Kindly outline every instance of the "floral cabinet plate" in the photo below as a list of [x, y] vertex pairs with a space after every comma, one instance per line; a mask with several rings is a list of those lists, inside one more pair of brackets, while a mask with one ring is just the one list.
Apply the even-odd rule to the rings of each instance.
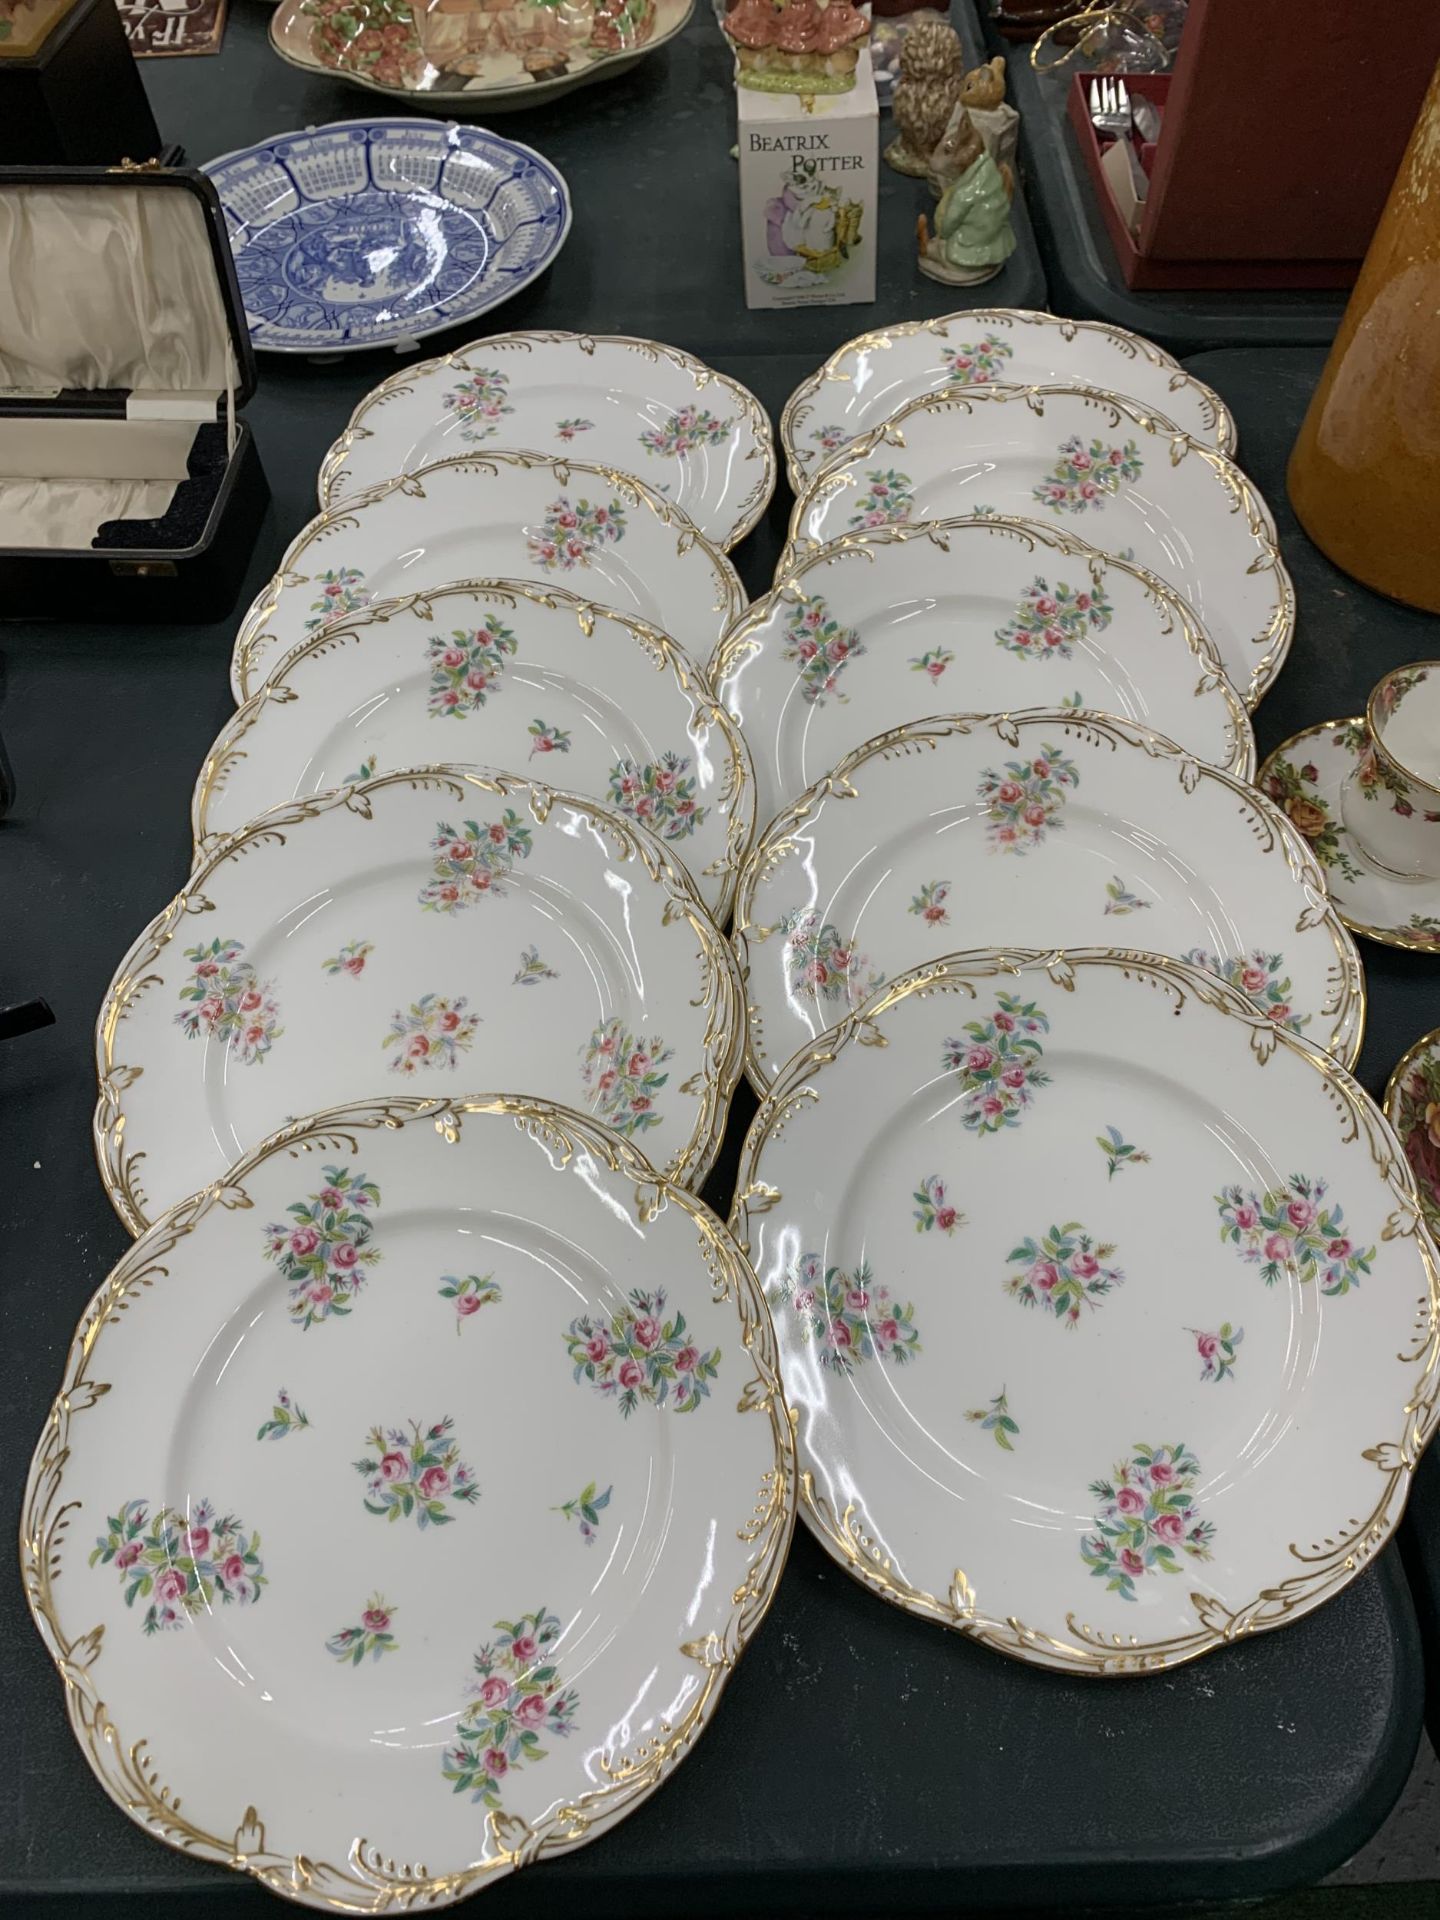
[[536, 151], [487, 130], [420, 120], [348, 121], [280, 137], [206, 163], [222, 204], [251, 337], [259, 351], [330, 354], [412, 342], [490, 311], [523, 289], [556, 258], [569, 232], [571, 212], [567, 183]]
[[1232, 988], [1186, 966], [1137, 953], [963, 954], [907, 974], [785, 1069], [754, 1121], [741, 1158], [732, 1228], [752, 1258], [775, 1315], [787, 1392], [797, 1409], [802, 1516], [838, 1564], [887, 1600], [1039, 1666], [1113, 1675], [1167, 1666], [1304, 1615], [1352, 1580], [1397, 1528], [1411, 1472], [1434, 1425], [1440, 1348], [1440, 1273], [1399, 1143], [1371, 1101], [1327, 1055], [1274, 1025]]
[[934, 956], [1003, 940], [1033, 945], [1112, 942], [1175, 955], [1231, 981], [1254, 999], [1274, 1025], [1302, 1033], [1349, 1065], [1360, 1052], [1365, 1008], [1364, 980], [1355, 946], [1328, 900], [1321, 874], [1299, 837], [1255, 789], [1197, 761], [1154, 734], [1100, 714], [1031, 713], [934, 719], [895, 729], [858, 748], [769, 825], [743, 869], [736, 900], [734, 940], [748, 989], [750, 1077], [763, 1092], [792, 1053], [851, 1012], [886, 980]]
[[593, 464], [635, 473], [686, 514], [713, 543], [728, 551], [757, 523], [774, 489], [775, 465], [770, 422], [750, 391], [676, 348], [620, 336], [521, 332], [491, 336], [443, 357], [394, 373], [363, 400], [322, 464], [318, 488], [322, 509], [358, 490], [485, 443], [527, 448], [560, 457], [573, 453]]
[[1422, 1210], [1432, 1233], [1440, 1235], [1440, 1028], [1417, 1040], [1397, 1064], [1386, 1085], [1383, 1110], [1400, 1139], [1418, 1186]]
[[189, 1854], [255, 1875], [273, 1892], [332, 1913], [383, 1913], [447, 1905], [533, 1861], [587, 1843], [659, 1788], [705, 1727], [777, 1584], [793, 1518], [793, 1458], [771, 1327], [753, 1275], [718, 1221], [622, 1140], [562, 1107], [492, 1096], [343, 1107], [287, 1130], [163, 1218], [129, 1250], [84, 1312], [30, 1470], [20, 1550], [28, 1601], [63, 1679], [74, 1733], [106, 1793], [138, 1824]]
[[601, 605], [667, 631], [696, 659], [703, 660], [746, 600], [733, 566], [691, 523], [689, 517], [628, 475], [586, 464], [499, 450], [443, 460], [410, 475], [397, 475], [317, 515], [289, 545], [276, 577], [263, 589], [241, 622], [233, 653], [230, 681], [238, 703], [254, 693], [287, 649], [324, 626], [379, 599], [476, 578], [519, 578], [566, 587]]
[[1234, 420], [1218, 394], [1191, 375], [1166, 352], [1140, 336], [1103, 322], [1073, 320], [1030, 310], [977, 309], [929, 321], [908, 322], [868, 332], [842, 346], [793, 392], [781, 416], [780, 431], [792, 481], [797, 493], [828, 459], [923, 395], [994, 384], [1071, 384], [1121, 394], [1161, 415], [1198, 440], [1233, 456], [1236, 439]]
[[485, 1085], [524, 1089], [583, 1108], [642, 1145], [670, 1177], [698, 1187], [717, 1147], [744, 1040], [743, 999], [734, 960], [686, 878], [647, 830], [592, 802], [507, 774], [442, 767], [393, 773], [265, 812], [195, 867], [186, 888], [140, 937], [117, 971], [97, 1023], [96, 1151], [107, 1193], [132, 1232], [223, 1173], [231, 1161], [295, 1118], [382, 1087], [441, 1096]]
[[710, 671], [719, 696], [742, 725], [755, 758], [762, 824], [850, 751], [883, 730], [958, 706], [993, 713], [1028, 707], [1069, 705], [1113, 713], [1154, 728], [1204, 760], [1247, 780], [1254, 772], [1255, 747], [1247, 712], [1198, 621], [1175, 592], [1136, 566], [1100, 553], [1068, 530], [997, 518], [927, 522], [877, 529], [858, 543], [844, 540], [799, 556], [774, 591], [755, 602], [719, 642]]
[[650, 827], [688, 874], [719, 925], [728, 919], [738, 868], [752, 840], [756, 806], [748, 753], [736, 722], [714, 699], [701, 673], [664, 634], [591, 607], [562, 590], [511, 582], [477, 582], [382, 603], [319, 631], [291, 651], [216, 739], [196, 784], [191, 815], [197, 853], [272, 805], [388, 771], [441, 759], [543, 774]]
[[836, 456], [797, 501], [777, 578], [783, 579], [796, 551], [884, 526], [975, 513], [1023, 516], [1080, 533], [1098, 547], [1139, 563], [1183, 595], [1208, 632], [1234, 685], [1253, 707], [1280, 671], [1294, 631], [1294, 594], [1266, 507], [1234, 462], [1121, 397], [1075, 388], [978, 388], [919, 400]]

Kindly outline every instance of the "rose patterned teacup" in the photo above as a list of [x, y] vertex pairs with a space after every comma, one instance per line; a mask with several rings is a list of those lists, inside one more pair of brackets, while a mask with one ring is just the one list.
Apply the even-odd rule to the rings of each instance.
[[1341, 790], [1341, 813], [1347, 832], [1376, 865], [1399, 877], [1440, 880], [1440, 661], [1427, 661], [1396, 668], [1379, 679], [1369, 698], [1363, 727], [1357, 728], [1357, 759]]

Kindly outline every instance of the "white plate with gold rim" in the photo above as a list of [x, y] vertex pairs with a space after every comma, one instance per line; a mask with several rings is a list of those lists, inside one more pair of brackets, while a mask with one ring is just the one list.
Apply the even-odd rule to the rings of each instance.
[[1169, 1666], [1304, 1615], [1352, 1580], [1395, 1531], [1416, 1459], [1434, 1427], [1440, 1346], [1440, 1274], [1400, 1145], [1372, 1101], [1326, 1054], [1274, 1026], [1236, 991], [1196, 970], [1140, 953], [963, 954], [907, 974], [786, 1069], [754, 1121], [742, 1153], [732, 1227], [751, 1257], [775, 1315], [787, 1396], [797, 1411], [802, 1515], [834, 1560], [884, 1599], [1031, 1663], [1078, 1674], [1122, 1674]]
[[814, 479], [793, 510], [788, 547], [776, 574], [783, 579], [797, 552], [886, 525], [992, 512], [1063, 526], [1157, 574], [1183, 596], [1207, 630], [1234, 685], [1252, 707], [1277, 676], [1294, 633], [1294, 591], [1279, 552], [1269, 510], [1235, 463], [1124, 398], [1078, 388], [978, 388], [921, 399], [835, 457]]
[[197, 854], [271, 805], [371, 777], [378, 771], [445, 760], [545, 775], [648, 826], [687, 872], [719, 924], [728, 918], [739, 864], [749, 847], [755, 823], [755, 790], [747, 750], [739, 729], [710, 691], [704, 675], [666, 635], [596, 609], [566, 592], [510, 580], [453, 584], [403, 600], [383, 602], [321, 630], [288, 653], [259, 691], [237, 712], [210, 750], [192, 796], [192, 828]]
[[230, 682], [238, 704], [254, 693], [287, 649], [324, 626], [375, 601], [467, 578], [521, 578], [583, 592], [589, 600], [667, 631], [699, 660], [744, 606], [745, 595], [730, 561], [698, 532], [685, 514], [630, 476], [577, 461], [552, 461], [533, 454], [499, 451], [442, 460], [412, 475], [399, 475], [318, 514], [288, 547], [275, 578], [261, 591], [241, 622], [233, 653]]
[[744, 728], [755, 762], [762, 825], [862, 741], [897, 725], [956, 708], [992, 713], [1062, 702], [1148, 724], [1206, 761], [1248, 780], [1255, 770], [1255, 746], [1247, 712], [1199, 623], [1180, 597], [1150, 573], [1097, 551], [1069, 531], [988, 517], [885, 528], [799, 556], [775, 590], [756, 601], [722, 639], [710, 663], [718, 696]]
[[103, 1182], [120, 1216], [134, 1233], [294, 1117], [386, 1087], [444, 1095], [481, 1086], [505, 1086], [583, 1107], [640, 1144], [667, 1175], [698, 1187], [714, 1157], [744, 1043], [743, 998], [733, 957], [684, 874], [647, 830], [594, 803], [509, 774], [433, 766], [384, 774], [364, 783], [273, 808], [219, 845], [122, 960], [102, 1007], [95, 1037], [100, 1088], [93, 1133]]
[[1235, 421], [1219, 396], [1155, 344], [1127, 330], [1096, 321], [1078, 321], [1032, 310], [976, 309], [932, 320], [907, 322], [869, 331], [840, 347], [789, 398], [780, 419], [780, 433], [793, 486], [798, 493], [828, 459], [923, 395], [991, 384], [1071, 384], [1123, 394], [1172, 421], [1192, 436], [1232, 456], [1236, 445]]
[[1356, 948], [1326, 895], [1323, 877], [1299, 835], [1255, 789], [1199, 761], [1156, 734], [1102, 714], [1029, 712], [931, 719], [891, 730], [857, 749], [770, 824], [745, 864], [736, 897], [733, 938], [747, 987], [750, 1077], [763, 1093], [792, 1054], [849, 1014], [889, 978], [947, 951], [1008, 942], [1030, 946], [1123, 943], [1184, 958], [1232, 981], [1252, 996], [1276, 1025], [1300, 1032], [1350, 1066], [1359, 1053], [1365, 1014], [1364, 979]]
[[731, 1670], [774, 1596], [794, 1516], [793, 1451], [770, 1322], [753, 1275], [718, 1220], [615, 1135], [563, 1107], [489, 1095], [473, 1101], [394, 1100], [318, 1114], [245, 1156], [216, 1187], [176, 1207], [128, 1251], [84, 1312], [30, 1470], [20, 1548], [28, 1601], [63, 1681], [76, 1739], [105, 1792], [135, 1823], [193, 1855], [254, 1875], [273, 1892], [320, 1910], [355, 1914], [447, 1905], [536, 1859], [587, 1844], [659, 1788], [708, 1725]]
[[320, 467], [319, 500], [322, 510], [349, 494], [486, 443], [583, 460], [637, 475], [680, 509], [723, 551], [732, 547], [756, 524], [774, 491], [775, 462], [770, 422], [750, 391], [677, 348], [637, 338], [561, 332], [500, 333], [391, 375], [361, 401]]

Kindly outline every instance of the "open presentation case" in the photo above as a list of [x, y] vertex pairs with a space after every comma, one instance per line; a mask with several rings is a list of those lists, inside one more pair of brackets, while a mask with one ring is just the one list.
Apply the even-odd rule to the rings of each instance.
[[269, 492], [253, 436], [239, 414], [256, 386], [256, 367], [219, 200], [208, 178], [152, 165], [115, 168], [0, 168], [0, 616], [212, 621], [230, 611], [247, 569]]

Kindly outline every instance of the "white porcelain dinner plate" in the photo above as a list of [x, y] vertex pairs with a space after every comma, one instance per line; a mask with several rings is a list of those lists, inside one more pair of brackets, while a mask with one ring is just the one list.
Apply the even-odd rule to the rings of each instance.
[[230, 681], [238, 703], [253, 694], [285, 651], [330, 622], [375, 601], [464, 579], [517, 577], [579, 591], [595, 603], [663, 629], [700, 660], [741, 610], [746, 597], [732, 565], [692, 524], [687, 515], [631, 476], [583, 463], [497, 450], [442, 460], [411, 475], [399, 475], [318, 514], [288, 547], [276, 576], [259, 594], [241, 622], [233, 653]]
[[843, 451], [819, 472], [795, 506], [777, 578], [784, 578], [797, 552], [879, 526], [982, 513], [1027, 517], [1082, 533], [1095, 546], [1138, 562], [1184, 596], [1210, 635], [1231, 680], [1252, 708], [1277, 676], [1293, 636], [1294, 594], [1265, 504], [1234, 463], [1123, 397], [1048, 385], [1034, 388], [981, 388], [920, 399]]
[[640, 1144], [670, 1178], [698, 1187], [715, 1155], [744, 1040], [743, 1002], [734, 960], [684, 874], [647, 830], [590, 801], [505, 773], [433, 767], [403, 771], [271, 809], [220, 845], [133, 945], [111, 982], [96, 1030], [99, 1096], [93, 1129], [101, 1176], [120, 1216], [134, 1233], [295, 1117], [384, 1088], [445, 1095], [494, 1085], [580, 1106]]
[[1103, 950], [959, 956], [907, 974], [788, 1066], [755, 1119], [742, 1154], [732, 1228], [752, 1259], [775, 1315], [786, 1393], [797, 1414], [802, 1517], [836, 1562], [886, 1600], [1039, 1666], [1097, 1676], [1164, 1668], [1305, 1615], [1353, 1579], [1396, 1530], [1413, 1468], [1434, 1426], [1440, 1346], [1440, 1274], [1400, 1145], [1372, 1101], [1325, 1053], [1275, 1026], [1231, 987], [1171, 960]]
[[587, 1844], [651, 1795], [700, 1737], [779, 1580], [794, 1514], [793, 1444], [778, 1381], [773, 1329], [753, 1275], [719, 1221], [615, 1135], [563, 1107], [490, 1095], [470, 1101], [409, 1098], [332, 1110], [287, 1129], [164, 1217], [130, 1249], [85, 1309], [31, 1467], [22, 1521], [21, 1562], [31, 1612], [63, 1679], [72, 1728], [103, 1789], [138, 1826], [190, 1855], [252, 1874], [273, 1892], [331, 1913], [377, 1913], [445, 1906], [533, 1862]]
[[748, 752], [738, 726], [714, 698], [701, 671], [661, 632], [595, 609], [562, 589], [495, 581], [458, 584], [376, 606], [321, 630], [288, 653], [259, 691], [242, 706], [211, 747], [191, 799], [196, 856], [266, 808], [393, 769], [437, 760], [541, 774], [647, 825], [688, 873], [719, 925], [728, 919], [737, 872], [754, 833], [755, 793]]
[[1171, 954], [1229, 979], [1259, 1003], [1272, 1023], [1304, 1035], [1350, 1066], [1359, 1053], [1365, 1013], [1364, 979], [1355, 945], [1329, 901], [1321, 872], [1297, 832], [1254, 788], [1206, 765], [1153, 733], [1108, 716], [1069, 711], [932, 719], [891, 730], [855, 750], [770, 824], [741, 872], [732, 935], [747, 986], [750, 1077], [763, 1093], [789, 1057], [907, 968], [963, 947], [1116, 944]]
[[774, 491], [775, 463], [770, 423], [753, 393], [678, 349], [644, 339], [563, 332], [513, 332], [477, 340], [449, 355], [395, 372], [362, 400], [320, 467], [319, 498], [321, 509], [358, 490], [484, 444], [526, 449], [634, 473], [684, 512], [711, 541], [728, 551], [756, 524]]
[[1154, 728], [1206, 761], [1248, 780], [1255, 770], [1255, 746], [1247, 714], [1204, 631], [1183, 601], [1151, 573], [1099, 552], [1068, 531], [1016, 520], [937, 521], [875, 530], [859, 542], [841, 541], [799, 557], [774, 591], [755, 602], [721, 640], [710, 663], [716, 693], [743, 727], [756, 763], [759, 820], [764, 824], [851, 749], [890, 727], [957, 708], [996, 713], [1024, 707], [1071, 705], [1109, 712]]
[[1143, 337], [1103, 322], [1074, 320], [1032, 310], [976, 309], [933, 320], [907, 322], [867, 332], [841, 346], [791, 394], [780, 419], [780, 435], [796, 492], [835, 454], [922, 395], [993, 384], [1070, 384], [1122, 394], [1168, 419], [1195, 438], [1233, 456], [1236, 443], [1235, 423], [1220, 396], [1185, 370], [1173, 357]]

